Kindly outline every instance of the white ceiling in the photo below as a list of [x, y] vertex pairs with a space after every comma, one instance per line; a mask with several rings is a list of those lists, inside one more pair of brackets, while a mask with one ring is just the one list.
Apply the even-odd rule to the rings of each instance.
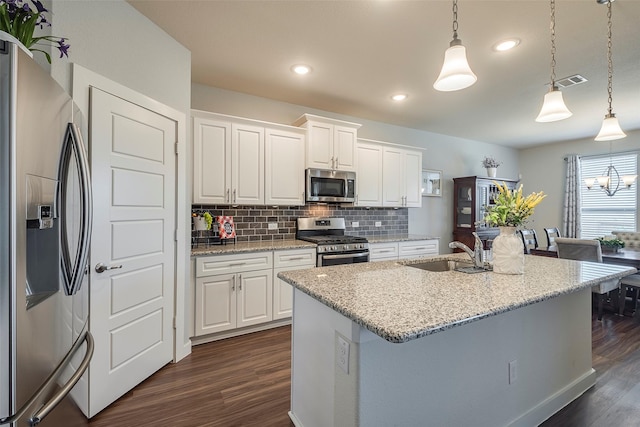
[[[478, 79], [475, 85], [458, 92], [437, 92], [432, 86], [440, 71], [445, 50], [452, 38], [452, 1], [363, 0], [359, 1], [260, 1], [128, 0], [132, 5], [192, 52], [192, 80], [197, 83], [352, 116], [449, 135], [519, 148], [564, 140], [595, 137], [607, 110], [606, 7], [593, 0], [556, 0], [556, 74], [558, 78], [579, 74], [587, 78], [589, 82], [563, 89], [565, 102], [574, 115], [569, 119], [552, 123], [535, 123], [550, 77], [549, 1], [543, 0], [460, 0], [458, 4], [459, 36], [466, 48], [469, 62]], [[613, 5], [613, 108], [624, 131], [640, 129], [640, 0], [617, 0]], [[507, 52], [493, 52], [492, 45], [506, 37], [519, 37], [522, 43], [515, 49]], [[292, 74], [290, 67], [297, 62], [313, 66], [313, 73], [303, 77]], [[409, 93], [409, 98], [401, 104], [391, 101], [390, 96], [397, 92]]]

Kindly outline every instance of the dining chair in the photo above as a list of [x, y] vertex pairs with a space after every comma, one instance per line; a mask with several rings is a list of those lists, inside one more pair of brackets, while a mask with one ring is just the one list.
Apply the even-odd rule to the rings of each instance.
[[558, 228], [554, 227], [550, 228], [544, 228], [547, 240], [547, 249], [550, 250], [556, 250], [555, 246], [555, 239], [559, 237], [562, 237], [560, 233]]
[[530, 249], [538, 249], [538, 244], [537, 235], [534, 229], [524, 229], [520, 230], [517, 230], [522, 240], [524, 247], [524, 251], [526, 254], [530, 254]]
[[[602, 254], [600, 244], [597, 240], [587, 239], [565, 238], [558, 237], [554, 240], [557, 247], [558, 258], [602, 263]], [[598, 294], [598, 308], [597, 319], [600, 320], [602, 319], [604, 301], [609, 292], [613, 291], [620, 288], [620, 279], [611, 279], [600, 283], [592, 287], [592, 293]]]

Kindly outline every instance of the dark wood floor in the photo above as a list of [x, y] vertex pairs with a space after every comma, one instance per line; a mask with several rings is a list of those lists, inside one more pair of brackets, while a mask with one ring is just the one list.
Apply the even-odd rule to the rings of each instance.
[[[240, 426], [293, 427], [287, 415], [290, 403], [290, 326], [275, 329], [193, 347], [193, 353], [178, 364], [168, 365], [92, 419], [89, 427], [111, 427], [178, 426], [183, 427], [218, 426], [231, 427]], [[621, 427], [640, 426], [640, 323], [627, 316], [621, 317], [606, 311], [602, 321], [597, 321], [594, 313], [592, 326], [593, 336], [593, 365], [597, 372], [597, 382], [595, 386], [543, 424], [544, 427]]]

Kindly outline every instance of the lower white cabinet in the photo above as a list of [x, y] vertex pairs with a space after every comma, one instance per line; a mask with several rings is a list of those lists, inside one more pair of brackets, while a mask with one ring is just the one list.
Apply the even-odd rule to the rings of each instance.
[[395, 242], [373, 243], [369, 243], [370, 261], [385, 261], [410, 259], [439, 254], [439, 239], [426, 239], [424, 240], [418, 240]]
[[410, 241], [403, 241], [398, 243], [399, 255], [399, 259], [409, 259], [418, 258], [424, 256], [435, 255], [439, 254], [439, 239], [428, 239], [430, 240]]
[[[199, 336], [272, 321], [273, 315], [273, 299], [272, 252], [264, 252], [254, 254], [226, 255], [198, 258], [196, 262], [195, 317], [195, 335]], [[224, 273], [213, 274], [207, 273], [212, 270], [225, 271]]]
[[282, 271], [300, 270], [315, 267], [316, 263], [316, 249], [305, 249], [303, 250], [291, 250], [274, 252], [274, 260], [273, 281], [274, 285], [273, 306], [273, 319], [277, 320], [291, 317], [292, 313], [293, 295], [293, 287], [276, 276]]
[[398, 260], [398, 242], [386, 242], [384, 243], [370, 243], [369, 245], [370, 261], [381, 261]]
[[194, 336], [202, 336], [262, 324], [291, 317], [293, 291], [290, 285], [276, 277], [282, 271], [303, 269], [315, 267], [316, 248], [307, 248], [278, 251], [269, 251], [227, 255], [215, 255], [196, 258], [194, 266], [195, 270], [195, 319]]

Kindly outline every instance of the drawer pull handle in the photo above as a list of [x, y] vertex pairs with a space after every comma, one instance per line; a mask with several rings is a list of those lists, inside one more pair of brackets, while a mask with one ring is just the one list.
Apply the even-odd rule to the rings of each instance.
[[240, 262], [238, 263], [230, 263], [229, 266], [232, 267], [244, 265], [247, 263], [245, 262]]
[[294, 257], [288, 258], [288, 261], [294, 261], [306, 259], [304, 257], [300, 256], [298, 257]]

